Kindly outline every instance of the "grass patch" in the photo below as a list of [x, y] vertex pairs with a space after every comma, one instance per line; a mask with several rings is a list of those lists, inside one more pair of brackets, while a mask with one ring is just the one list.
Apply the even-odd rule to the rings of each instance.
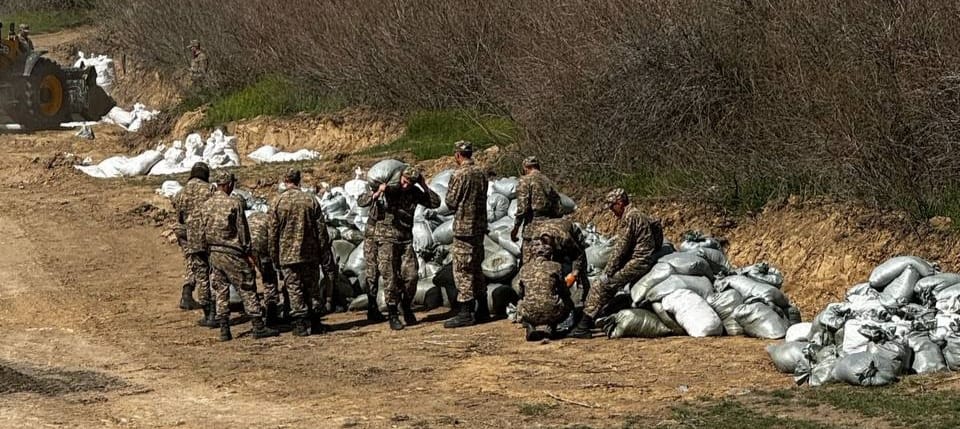
[[905, 386], [898, 385], [889, 387], [868, 389], [842, 386], [809, 390], [804, 394], [805, 398], [840, 409], [851, 411], [870, 417], [880, 418], [898, 426], [937, 429], [960, 428], [960, 394], [950, 390], [936, 391], [908, 391]]
[[685, 428], [742, 429], [746, 428], [755, 429], [773, 428], [780, 429], [828, 429], [836, 427], [814, 422], [766, 415], [753, 411], [734, 401], [725, 401], [702, 408], [685, 406], [675, 408], [673, 414], [676, 425], [663, 425], [666, 427]]
[[481, 150], [496, 145], [505, 145], [518, 141], [519, 129], [515, 122], [508, 118], [461, 110], [436, 110], [417, 112], [408, 118], [404, 135], [390, 144], [368, 149], [366, 154], [379, 154], [409, 151], [419, 160], [437, 159], [436, 158], [453, 154], [453, 143], [459, 140], [467, 140], [473, 142], [475, 150]]
[[217, 97], [209, 94], [200, 94], [184, 102], [182, 109], [196, 108], [207, 100], [211, 100], [211, 105], [207, 112], [203, 126], [214, 127], [229, 122], [256, 117], [261, 115], [280, 116], [287, 116], [303, 112], [308, 113], [323, 113], [335, 111], [344, 107], [344, 102], [334, 97], [323, 96], [298, 86], [288, 79], [276, 76], [269, 76], [253, 84], [226, 95]]
[[[38, 34], [51, 33], [92, 23], [90, 12], [85, 10], [75, 9], [69, 9], [67, 10], [39, 11], [26, 11], [15, 13], [12, 17], [8, 17], [4, 22], [8, 27], [11, 19], [18, 25], [24, 23], [29, 24], [31, 34]], [[8, 29], [6, 26], [3, 30], [5, 35]]]
[[519, 414], [530, 417], [543, 417], [549, 414], [559, 406], [557, 404], [549, 403], [523, 403], [519, 405]]

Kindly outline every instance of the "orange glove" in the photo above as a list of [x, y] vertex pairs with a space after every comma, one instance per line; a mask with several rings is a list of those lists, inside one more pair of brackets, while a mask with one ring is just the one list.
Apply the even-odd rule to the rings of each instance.
[[568, 274], [565, 278], [565, 282], [568, 288], [573, 286], [575, 283], [577, 279], [577, 275], [572, 273]]

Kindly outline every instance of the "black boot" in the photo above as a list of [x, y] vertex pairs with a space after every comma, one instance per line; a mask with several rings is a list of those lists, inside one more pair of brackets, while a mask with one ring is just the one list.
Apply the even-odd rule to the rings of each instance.
[[388, 306], [388, 319], [391, 330], [400, 330], [404, 329], [404, 324], [400, 321], [398, 307], [394, 304]]
[[419, 323], [409, 303], [402, 303], [401, 306], [401, 311], [404, 323], [407, 326], [413, 326]]
[[534, 342], [543, 340], [545, 337], [544, 332], [536, 330], [536, 327], [529, 323], [525, 322], [523, 323], [525, 330], [525, 337], [526, 341]]
[[475, 304], [474, 300], [460, 303], [460, 311], [453, 317], [444, 322], [444, 328], [455, 328], [476, 325], [473, 312]]
[[181, 299], [179, 304], [179, 308], [183, 310], [195, 310], [201, 308], [200, 304], [195, 301], [192, 295], [193, 295], [194, 286], [187, 284], [188, 285], [183, 285]]
[[318, 335], [328, 332], [327, 326], [322, 323], [322, 319], [323, 313], [317, 311], [310, 314], [310, 330], [312, 335]]
[[309, 335], [306, 317], [301, 316], [294, 318], [293, 324], [292, 335], [300, 337], [304, 337]]
[[376, 294], [372, 295], [372, 296], [368, 294], [367, 315], [367, 321], [374, 323], [381, 323], [387, 320], [384, 316], [380, 311], [378, 307]]
[[574, 329], [567, 335], [568, 337], [584, 339], [591, 339], [593, 336], [592, 329], [594, 325], [593, 317], [585, 314], [581, 319]]
[[271, 302], [267, 304], [265, 310], [265, 322], [266, 326], [275, 327], [280, 325], [279, 309], [276, 303]]
[[209, 304], [202, 307], [203, 313], [202, 318], [198, 320], [197, 325], [207, 327], [213, 329], [214, 329], [220, 326], [218, 320], [216, 319], [215, 308], [214, 304]]
[[279, 335], [279, 331], [275, 329], [269, 328], [265, 325], [263, 318], [259, 317], [254, 317], [251, 322], [253, 327], [252, 332], [252, 336], [257, 339], [271, 337]]
[[491, 316], [490, 312], [486, 293], [485, 292], [476, 297], [476, 311], [474, 315], [474, 319], [476, 324], [485, 323], [491, 321]]
[[230, 322], [228, 317], [219, 320], [220, 335], [219, 338], [220, 341], [229, 341], [233, 339], [232, 334], [230, 328]]

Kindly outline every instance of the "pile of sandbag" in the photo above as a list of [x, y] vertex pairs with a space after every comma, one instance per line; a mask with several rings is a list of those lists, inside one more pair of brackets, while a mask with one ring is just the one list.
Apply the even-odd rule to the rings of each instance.
[[131, 177], [145, 175], [168, 175], [188, 172], [198, 162], [205, 162], [212, 168], [240, 166], [240, 158], [236, 151], [236, 136], [226, 136], [219, 128], [204, 141], [200, 134], [195, 133], [188, 136], [184, 142], [177, 140], [168, 148], [161, 144], [156, 149], [148, 150], [134, 157], [116, 156], [108, 158], [95, 165], [78, 165], [74, 167], [90, 176], [102, 178]]
[[143, 103], [135, 103], [130, 111], [126, 110], [118, 106], [113, 107], [102, 120], [103, 123], [110, 123], [115, 124], [130, 132], [137, 132], [142, 127], [143, 123], [154, 119], [160, 112], [156, 110], [149, 110]]
[[312, 160], [320, 158], [320, 153], [312, 150], [302, 149], [295, 152], [285, 152], [273, 146], [265, 145], [250, 153], [248, 157], [259, 163], [266, 163], [287, 162]]
[[[677, 249], [667, 241], [657, 254], [657, 262], [647, 274], [621, 294], [629, 307], [597, 321], [610, 338], [631, 337], [650, 338], [671, 335], [686, 335], [696, 337], [731, 335], [745, 335], [756, 338], [773, 339], [783, 338], [791, 326], [800, 322], [800, 313], [782, 291], [783, 277], [780, 271], [764, 262], [737, 269], [730, 263], [718, 240], [698, 233], [687, 233]], [[596, 241], [588, 250], [588, 259], [593, 258], [603, 261], [601, 249], [591, 252], [594, 247], [608, 246], [600, 237], [592, 237], [593, 232], [587, 230], [587, 239]]]
[[112, 94], [113, 85], [116, 79], [116, 68], [113, 60], [105, 55], [90, 55], [88, 58], [83, 51], [78, 53], [78, 58], [74, 64], [76, 68], [94, 67], [97, 74], [96, 83], [99, 86], [108, 94]]
[[768, 351], [778, 370], [795, 375], [798, 384], [807, 383], [814, 386], [837, 382], [866, 386], [884, 385], [895, 382], [903, 375], [960, 370], [960, 274], [941, 273], [935, 264], [914, 256], [898, 256], [876, 267], [866, 282], [853, 286], [847, 291], [845, 301], [829, 304], [809, 323], [792, 327], [784, 343], [769, 346]]

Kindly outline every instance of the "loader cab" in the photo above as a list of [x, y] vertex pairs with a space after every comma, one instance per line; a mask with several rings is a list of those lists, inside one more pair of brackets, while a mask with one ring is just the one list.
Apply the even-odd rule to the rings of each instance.
[[[22, 56], [22, 47], [19, 40], [14, 31], [14, 23], [10, 22], [10, 32], [7, 38], [0, 39], [0, 72], [17, 63]], [[2, 29], [2, 23], [0, 23], [0, 29]]]

